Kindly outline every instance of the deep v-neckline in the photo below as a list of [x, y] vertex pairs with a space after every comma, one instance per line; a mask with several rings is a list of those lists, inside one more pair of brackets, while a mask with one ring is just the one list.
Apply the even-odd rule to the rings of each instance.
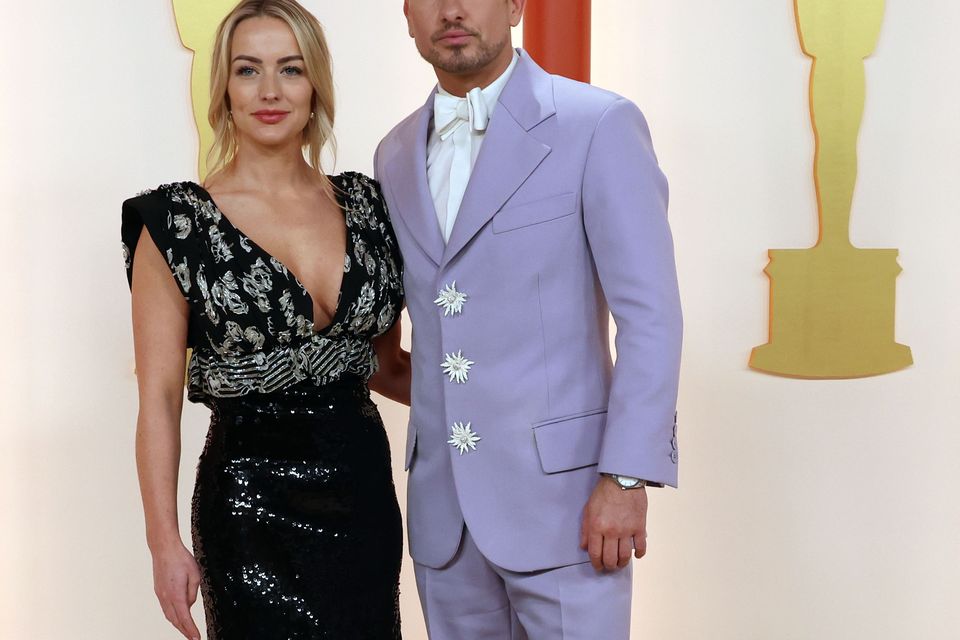
[[316, 327], [317, 309], [314, 297], [294, 271], [282, 261], [253, 239], [245, 232], [234, 224], [217, 203], [211, 194], [200, 184], [192, 182], [202, 196], [206, 198], [226, 224], [253, 248], [258, 251], [270, 261], [280, 266], [288, 276], [293, 278], [294, 282], [298, 285], [308, 302], [310, 316], [309, 321], [311, 329], [314, 335], [322, 335], [330, 331], [336, 324], [341, 314], [343, 291], [346, 281], [346, 275], [344, 266], [350, 253], [350, 233], [346, 205], [341, 196], [340, 188], [335, 183], [340, 176], [327, 176], [332, 185], [335, 199], [339, 209], [344, 218], [345, 237], [343, 258], [340, 262], [340, 281], [338, 292], [337, 302], [328, 324], [321, 328]]

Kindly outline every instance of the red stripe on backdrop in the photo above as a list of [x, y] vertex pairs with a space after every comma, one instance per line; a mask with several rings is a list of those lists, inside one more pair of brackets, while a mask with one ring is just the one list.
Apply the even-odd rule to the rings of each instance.
[[523, 39], [524, 47], [537, 62], [549, 72], [585, 82], [590, 82], [591, 14], [591, 0], [528, 0], [524, 16]]

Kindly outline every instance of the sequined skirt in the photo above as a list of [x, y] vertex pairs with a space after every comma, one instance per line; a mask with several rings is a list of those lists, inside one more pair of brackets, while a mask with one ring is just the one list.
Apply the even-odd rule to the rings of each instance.
[[306, 383], [276, 392], [211, 402], [212, 422], [198, 466], [192, 513], [193, 546], [202, 574], [201, 590], [206, 614], [208, 640], [337, 639], [375, 640], [400, 638], [398, 587], [402, 548], [401, 518], [393, 484], [387, 439], [379, 414], [362, 380], [353, 378], [321, 387]]

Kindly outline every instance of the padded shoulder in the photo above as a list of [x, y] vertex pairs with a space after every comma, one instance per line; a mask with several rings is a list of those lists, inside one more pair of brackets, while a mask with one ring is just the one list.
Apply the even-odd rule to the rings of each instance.
[[147, 230], [151, 239], [165, 258], [181, 291], [188, 300], [192, 299], [191, 292], [194, 287], [193, 277], [199, 262], [196, 238], [198, 227], [198, 212], [194, 203], [197, 199], [190, 183], [183, 182], [164, 185], [141, 193], [123, 202], [121, 217], [121, 239], [128, 284], [132, 286], [133, 267], [136, 248], [143, 229]]

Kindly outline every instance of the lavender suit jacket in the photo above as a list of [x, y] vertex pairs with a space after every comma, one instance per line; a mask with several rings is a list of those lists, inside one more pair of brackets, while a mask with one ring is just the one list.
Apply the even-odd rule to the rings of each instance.
[[[420, 564], [439, 569], [455, 556], [465, 521], [482, 552], [493, 563], [512, 571], [534, 571], [588, 561], [578, 542], [582, 511], [601, 472], [619, 473], [676, 486], [677, 469], [675, 418], [682, 326], [672, 240], [667, 221], [667, 183], [656, 162], [646, 122], [634, 103], [609, 92], [546, 73], [522, 50], [521, 57], [496, 106], [448, 244], [443, 241], [427, 181], [425, 154], [434, 98], [395, 127], [378, 146], [375, 164], [405, 263], [404, 283], [412, 326], [413, 387], [405, 466], [409, 470], [407, 518], [411, 556]], [[461, 314], [448, 316], [435, 302], [439, 289], [453, 282], [468, 297]], [[459, 352], [474, 363], [466, 383], [451, 382], [440, 368], [446, 354]], [[468, 423], [481, 439], [463, 455], [448, 443], [453, 423]], [[611, 310], [617, 326], [615, 367], [609, 350], [608, 320]]]

